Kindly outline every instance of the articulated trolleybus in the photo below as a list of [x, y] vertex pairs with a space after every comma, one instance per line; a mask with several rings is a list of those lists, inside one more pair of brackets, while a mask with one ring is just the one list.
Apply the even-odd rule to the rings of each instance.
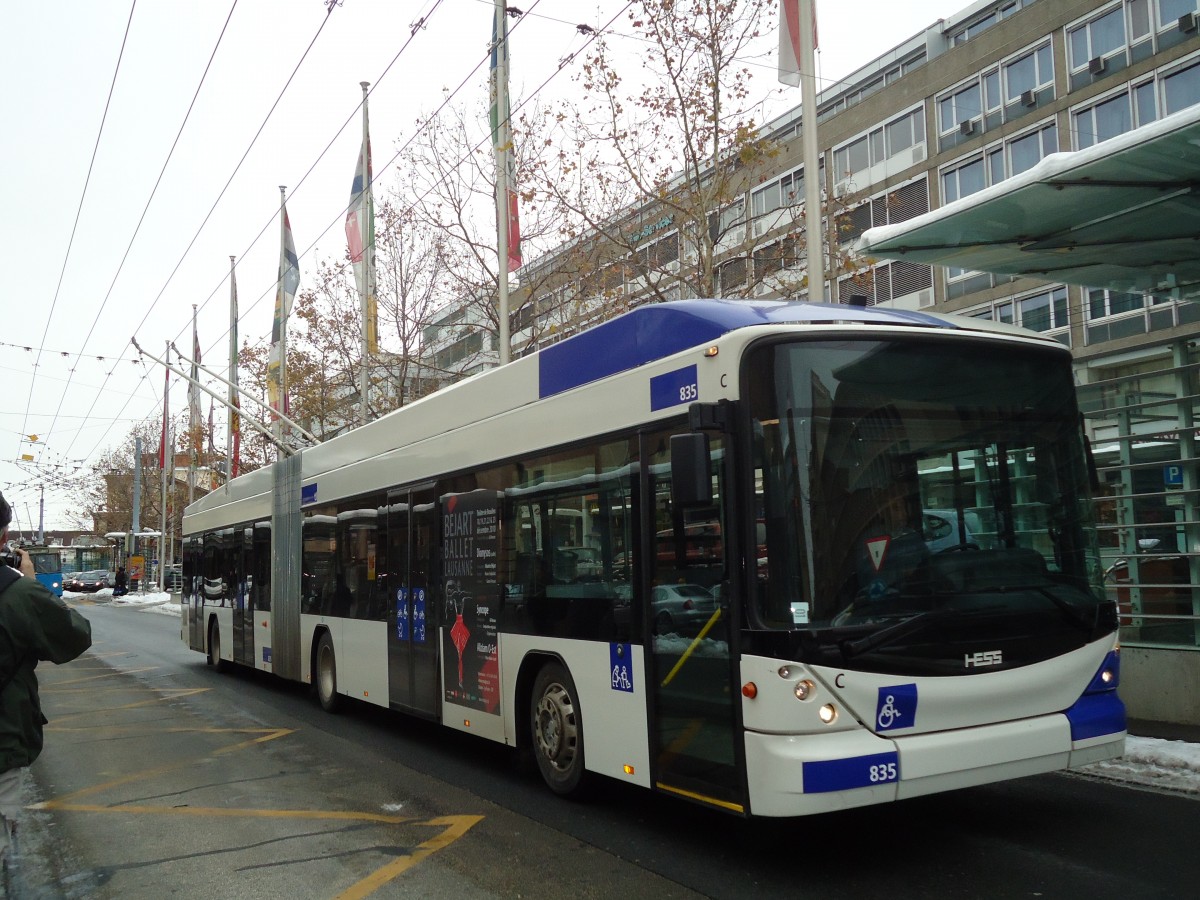
[[531, 753], [550, 789], [566, 796], [601, 774], [746, 816], [793, 816], [899, 799], [1092, 763], [1123, 753], [1126, 717], [1118, 695], [1117, 615], [1104, 593], [1089, 495], [1093, 470], [1077, 409], [1068, 350], [1042, 335], [972, 319], [818, 304], [700, 300], [645, 306], [523, 359], [441, 391], [346, 434], [240, 478], [191, 505], [185, 516], [183, 639], [220, 669], [238, 663], [308, 684], [330, 712], [348, 698], [400, 710]]

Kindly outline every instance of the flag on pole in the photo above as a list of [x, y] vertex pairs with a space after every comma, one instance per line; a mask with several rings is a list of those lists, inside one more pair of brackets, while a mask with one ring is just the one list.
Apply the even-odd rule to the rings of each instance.
[[227, 452], [230, 456], [228, 471], [230, 479], [238, 477], [240, 466], [240, 419], [239, 412], [240, 406], [238, 370], [238, 305], [235, 273], [231, 270], [230, 343], [229, 381], [231, 385], [230, 394], [230, 409], [229, 438]]
[[[801, 58], [800, 41], [800, 9], [802, 0], [781, 0], [778, 63], [778, 81], [795, 87], [800, 85], [800, 62]], [[808, 0], [810, 6], [813, 32], [813, 49], [818, 47], [816, 0]]]
[[207, 450], [209, 457], [210, 468], [213, 457], [215, 457], [214, 429], [214, 402], [210, 397], [210, 406], [208, 418]]
[[192, 359], [190, 375], [192, 379], [189, 384], [188, 394], [189, 400], [189, 419], [191, 458], [191, 467], [196, 467], [201, 447], [202, 426], [201, 421], [200, 392], [198, 383], [201, 354], [195, 317], [193, 319], [193, 338]]
[[503, 162], [505, 193], [503, 208], [503, 220], [500, 224], [507, 234], [507, 271], [512, 272], [522, 265], [517, 191], [512, 149], [508, 92], [509, 69], [507, 17], [504, 3], [497, 2], [494, 15], [489, 83], [490, 93], [489, 116], [494, 150]]
[[371, 183], [373, 178], [367, 114], [366, 83], [364, 83], [363, 116], [363, 138], [353, 180], [349, 206], [345, 222], [345, 230], [357, 288], [364, 301], [365, 320], [363, 324], [367, 353], [374, 355], [378, 350], [377, 325], [374, 206]]
[[159, 454], [159, 470], [166, 470], [168, 447], [169, 413], [169, 379], [170, 371], [169, 367], [164, 367], [164, 397]]
[[[273, 319], [271, 341], [268, 363], [268, 382], [269, 404], [275, 412], [289, 413], [289, 406], [286, 388], [286, 323], [299, 282], [298, 259], [295, 248], [285, 202], [281, 207], [282, 221], [282, 236], [276, 299]], [[273, 412], [272, 419], [277, 420], [278, 416]]]

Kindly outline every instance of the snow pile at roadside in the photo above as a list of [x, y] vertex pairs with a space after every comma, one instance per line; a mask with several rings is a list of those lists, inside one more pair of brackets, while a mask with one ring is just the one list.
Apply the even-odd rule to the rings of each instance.
[[131, 592], [119, 597], [114, 597], [112, 588], [105, 588], [92, 593], [84, 593], [64, 591], [63, 598], [69, 600], [88, 600], [101, 603], [109, 603], [114, 606], [134, 607], [144, 611], [179, 616], [181, 611], [180, 603], [168, 592], [149, 591], [145, 592]]

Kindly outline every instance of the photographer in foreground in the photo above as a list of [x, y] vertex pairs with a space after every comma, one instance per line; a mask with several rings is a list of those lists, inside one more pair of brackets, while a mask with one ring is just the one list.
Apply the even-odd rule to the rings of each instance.
[[[7, 866], [9, 853], [15, 846], [16, 820], [22, 808], [21, 791], [23, 772], [40, 754], [43, 744], [43, 725], [47, 722], [41, 712], [35, 668], [40, 660], [61, 664], [76, 658], [91, 645], [91, 628], [89, 622], [36, 580], [33, 562], [26, 551], [5, 551], [0, 570], [0, 827], [0, 860]], [[7, 547], [9, 525], [12, 518], [11, 508], [0, 493], [0, 550]]]

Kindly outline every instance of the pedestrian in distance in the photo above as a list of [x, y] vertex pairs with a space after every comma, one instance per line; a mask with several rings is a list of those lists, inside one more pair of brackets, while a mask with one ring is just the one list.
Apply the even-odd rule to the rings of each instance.
[[[41, 660], [61, 664], [76, 658], [91, 646], [91, 624], [37, 580], [32, 559], [24, 550], [6, 551], [0, 569], [0, 859], [5, 870], [11, 869], [16, 857], [17, 820], [22, 808], [22, 785], [25, 769], [37, 759], [43, 747], [43, 727], [47, 721], [41, 712], [35, 668]], [[0, 493], [0, 548], [6, 548], [12, 510]]]

